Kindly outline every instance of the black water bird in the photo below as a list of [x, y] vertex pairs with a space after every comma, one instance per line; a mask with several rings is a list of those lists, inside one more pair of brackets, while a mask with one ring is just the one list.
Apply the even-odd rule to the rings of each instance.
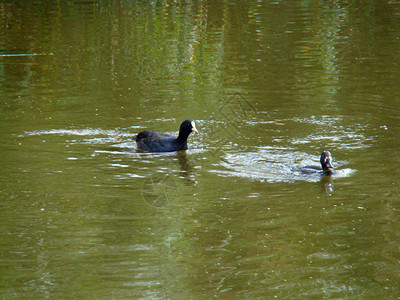
[[323, 151], [320, 157], [320, 159], [321, 167], [317, 166], [307, 166], [300, 169], [301, 173], [306, 174], [320, 173], [322, 175], [331, 175], [334, 173], [332, 161], [332, 156], [330, 152], [325, 150], [326, 151]]
[[198, 132], [195, 126], [195, 122], [191, 120], [186, 120], [181, 123], [178, 137], [169, 134], [152, 131], [143, 131], [133, 138], [141, 149], [152, 152], [173, 152], [187, 149], [187, 139], [191, 132], [198, 134]]

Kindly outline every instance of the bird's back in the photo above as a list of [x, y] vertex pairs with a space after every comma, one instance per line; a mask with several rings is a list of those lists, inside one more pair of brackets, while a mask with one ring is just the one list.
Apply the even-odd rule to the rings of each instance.
[[146, 151], [157, 152], [170, 152], [174, 151], [183, 150], [187, 148], [186, 143], [184, 145], [180, 145], [177, 140], [175, 136], [169, 134], [152, 131], [143, 131], [138, 134], [134, 139], [135, 139], [139, 147]]

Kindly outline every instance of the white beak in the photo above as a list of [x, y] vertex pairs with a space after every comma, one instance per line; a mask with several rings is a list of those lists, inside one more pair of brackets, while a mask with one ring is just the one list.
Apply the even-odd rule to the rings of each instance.
[[192, 131], [196, 133], [196, 134], [200, 134], [199, 133], [196, 128], [195, 123], [193, 120], [191, 123], [192, 127]]

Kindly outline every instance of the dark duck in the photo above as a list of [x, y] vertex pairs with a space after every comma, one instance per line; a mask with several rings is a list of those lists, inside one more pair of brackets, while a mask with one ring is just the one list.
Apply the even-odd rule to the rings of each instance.
[[317, 166], [308, 166], [301, 168], [301, 173], [305, 174], [309, 174], [318, 173], [322, 175], [331, 175], [334, 173], [333, 169], [332, 160], [332, 156], [330, 152], [325, 150], [326, 151], [323, 151], [320, 157], [320, 159], [321, 167]]
[[179, 134], [177, 137], [169, 134], [152, 131], [143, 131], [133, 138], [136, 142], [139, 148], [147, 151], [154, 152], [173, 152], [187, 149], [187, 140], [189, 136], [192, 132], [198, 133], [194, 121], [190, 120], [186, 120], [182, 122], [180, 127]]

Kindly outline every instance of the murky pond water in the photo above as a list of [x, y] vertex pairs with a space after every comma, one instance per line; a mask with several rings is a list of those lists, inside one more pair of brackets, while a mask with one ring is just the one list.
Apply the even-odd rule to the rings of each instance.
[[[184, 2], [31, 1], [27, 2], [1, 1], [0, 6], [0, 138], [1, 144], [0, 217], [0, 298], [99, 299], [122, 298], [165, 299], [245, 298], [400, 298], [400, 202], [398, 165], [400, 161], [400, 6], [396, 1], [284, 2], [280, 1]], [[194, 119], [200, 134], [188, 137], [189, 150], [177, 153], [149, 153], [138, 150], [131, 138], [138, 132], [149, 129], [176, 134], [182, 120]], [[300, 173], [301, 167], [318, 164], [322, 150], [330, 150], [337, 173], [332, 176]]]

